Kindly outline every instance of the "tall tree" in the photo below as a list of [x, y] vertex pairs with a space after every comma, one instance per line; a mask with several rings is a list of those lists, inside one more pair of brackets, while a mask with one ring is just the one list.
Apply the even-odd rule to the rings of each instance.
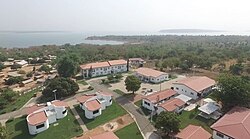
[[235, 75], [240, 75], [242, 73], [243, 69], [243, 65], [241, 64], [233, 64], [235, 65], [231, 65], [229, 69], [230, 73], [231, 73]]
[[128, 91], [132, 91], [133, 93], [139, 90], [141, 86], [141, 81], [136, 77], [132, 75], [131, 76], [127, 76], [126, 80], [125, 78], [125, 84], [127, 92]]
[[157, 116], [156, 120], [155, 127], [159, 130], [167, 134], [167, 136], [171, 133], [177, 133], [179, 130], [180, 124], [180, 120], [179, 120], [177, 115], [175, 113], [169, 112], [162, 112]]
[[219, 77], [218, 82], [219, 89], [215, 92], [215, 96], [217, 99], [217, 101], [221, 101], [223, 106], [223, 109], [226, 111], [230, 109], [235, 106], [242, 106], [249, 107], [250, 105], [250, 86], [249, 81], [245, 78], [228, 74], [224, 74]]
[[76, 59], [70, 58], [69, 56], [65, 56], [63, 57], [59, 60], [57, 64], [57, 68], [58, 72], [61, 77], [72, 77], [72, 76], [77, 74], [77, 70], [79, 66], [79, 63], [77, 61], [73, 61]]
[[5, 68], [4, 64], [0, 63], [0, 71], [3, 71], [1, 70]]

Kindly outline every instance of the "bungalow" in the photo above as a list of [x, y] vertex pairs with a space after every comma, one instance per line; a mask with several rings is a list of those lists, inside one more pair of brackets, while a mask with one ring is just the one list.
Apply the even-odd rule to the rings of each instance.
[[129, 62], [130, 67], [134, 67], [132, 66], [137, 67], [143, 67], [143, 65], [145, 62], [143, 59], [139, 58], [131, 58], [130, 57]]
[[250, 109], [242, 107], [235, 107], [228, 112], [221, 118], [211, 126], [211, 127], [213, 131], [213, 139], [250, 139]]
[[19, 65], [17, 66], [23, 67], [28, 65], [28, 62], [24, 60], [22, 60], [14, 62], [14, 64]]
[[212, 89], [215, 85], [216, 84], [214, 80], [209, 78], [205, 76], [192, 76], [194, 77], [189, 77], [179, 81], [172, 83], [172, 85], [171, 89], [175, 90], [176, 91], [180, 94], [183, 94], [190, 97], [195, 100], [204, 96], [208, 94]]
[[154, 83], [158, 83], [162, 82], [166, 80], [169, 80], [168, 75], [168, 74], [163, 72], [148, 68], [140, 67], [142, 68], [138, 68], [135, 72], [134, 75], [140, 79], [141, 81]]
[[89, 139], [119, 139], [114, 133], [110, 131], [111, 132], [105, 132], [101, 134], [96, 135], [86, 138]]
[[157, 114], [159, 114], [164, 111], [179, 113], [185, 108], [186, 103], [180, 99], [176, 98], [171, 98], [171, 99], [158, 105], [157, 108]]
[[142, 106], [147, 109], [153, 111], [155, 111], [158, 104], [165, 101], [169, 100], [171, 98], [176, 96], [177, 94], [178, 93], [173, 90], [169, 89], [166, 90], [160, 91], [149, 95], [143, 98], [142, 101]]
[[68, 106], [65, 102], [57, 100], [55, 100], [51, 102], [47, 102], [46, 104], [35, 105], [26, 109], [26, 112], [28, 116], [26, 118], [27, 123], [29, 132], [32, 135], [34, 135], [44, 131], [48, 129], [50, 124], [54, 123], [58, 120], [56, 119], [61, 119], [67, 116], [67, 111], [66, 107]]
[[213, 136], [210, 133], [205, 130], [200, 126], [190, 125], [187, 126], [187, 127], [182, 130], [177, 134], [173, 137], [176, 139], [209, 139]]
[[119, 73], [128, 71], [128, 62], [125, 60], [114, 60], [110, 61], [102, 62], [91, 63], [79, 66], [81, 67], [81, 73], [84, 78], [88, 78], [93, 77], [105, 75], [116, 73]]
[[100, 91], [93, 94], [85, 94], [81, 96], [76, 98], [79, 103], [80, 103], [80, 107], [84, 110], [85, 114], [85, 117], [89, 119], [94, 119], [96, 117], [101, 115], [102, 114], [102, 110], [105, 110], [108, 106], [112, 105], [112, 94], [111, 94], [104, 92]]
[[198, 115], [204, 118], [209, 119], [211, 118], [216, 120], [219, 119], [222, 114], [219, 112], [220, 108], [219, 104], [218, 104], [213, 100], [209, 98], [205, 98], [207, 99], [202, 99], [201, 103], [202, 105], [197, 109], [202, 112]]

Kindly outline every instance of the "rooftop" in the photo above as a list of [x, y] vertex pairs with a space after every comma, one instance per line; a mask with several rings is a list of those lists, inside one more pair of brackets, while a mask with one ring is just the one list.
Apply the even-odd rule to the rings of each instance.
[[66, 102], [58, 100], [55, 100], [51, 102], [52, 104], [59, 107], [63, 106], [64, 107], [68, 107], [68, 104]]
[[198, 108], [199, 110], [207, 114], [211, 114], [219, 109], [219, 106], [215, 105], [213, 102], [209, 102], [204, 105]]
[[27, 116], [28, 115], [36, 111], [45, 107], [47, 106], [45, 104], [41, 105], [37, 104], [38, 105], [35, 105], [28, 107], [25, 108], [26, 112]]
[[44, 111], [39, 112], [33, 113], [28, 116], [27, 115], [27, 120], [30, 125], [37, 125], [43, 123], [48, 119]]
[[249, 139], [250, 137], [250, 109], [242, 107], [234, 107], [234, 108], [225, 114], [224, 116], [211, 126], [211, 128], [222, 133], [227, 135], [233, 138], [242, 139]]
[[159, 105], [161, 107], [170, 112], [174, 111], [177, 107], [180, 107], [184, 105], [186, 103], [180, 99], [176, 98], [173, 98]]
[[122, 59], [120, 60], [116, 60], [108, 61], [108, 62], [111, 66], [116, 65], [122, 65], [127, 64], [127, 61]]
[[162, 75], [167, 74], [167, 73], [152, 69], [148, 68], [140, 67], [142, 68], [138, 68], [136, 71], [137, 73], [142, 75], [145, 76], [158, 77]]
[[96, 96], [96, 94], [87, 94], [89, 95], [84, 94], [84, 95], [76, 97], [77, 101], [81, 103], [83, 103], [87, 101], [89, 99]]
[[181, 139], [210, 139], [212, 135], [201, 127], [202, 126], [188, 125], [187, 127], [182, 130], [176, 135], [174, 136]]
[[100, 109], [101, 107], [101, 105], [99, 101], [95, 99], [94, 100], [88, 101], [85, 103], [86, 108], [90, 111], [94, 111]]
[[122, 59], [120, 60], [114, 60], [102, 62], [98, 62], [85, 64], [80, 66], [82, 70], [83, 69], [98, 68], [107, 67], [115, 65], [120, 65], [127, 64], [127, 61]]
[[104, 133], [90, 137], [88, 138], [91, 139], [120, 139], [112, 132], [106, 132]]
[[144, 60], [141, 58], [130, 58], [129, 61], [139, 61], [143, 62]]
[[192, 89], [197, 92], [199, 92], [205, 89], [214, 85], [215, 85], [215, 81], [214, 80], [209, 78], [205, 76], [192, 76], [194, 77], [189, 77], [179, 81], [177, 81], [174, 83], [172, 84], [182, 84]]
[[176, 92], [175, 91], [171, 89], [167, 89], [167, 90], [160, 91], [149, 95], [143, 98], [146, 99], [152, 102], [153, 103], [157, 103], [157, 102], [165, 99], [175, 95], [178, 93]]

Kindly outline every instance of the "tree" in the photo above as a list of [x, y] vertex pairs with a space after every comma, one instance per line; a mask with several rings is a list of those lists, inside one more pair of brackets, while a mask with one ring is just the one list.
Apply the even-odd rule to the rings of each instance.
[[8, 137], [7, 131], [5, 127], [0, 124], [0, 139], [7, 139]]
[[77, 74], [78, 66], [79, 68], [79, 63], [78, 63], [72, 59], [68, 56], [65, 56], [59, 60], [57, 64], [58, 64], [57, 67], [58, 72], [61, 77], [72, 77], [72, 76]]
[[179, 130], [180, 125], [180, 121], [175, 113], [169, 112], [162, 112], [157, 116], [155, 126], [158, 130], [162, 131], [168, 135], [171, 133], [177, 133]]
[[[66, 96], [74, 95], [79, 89], [79, 88], [78, 84], [74, 81], [68, 78], [59, 77], [50, 81], [46, 87], [43, 91], [42, 93], [44, 97], [48, 100], [53, 100], [54, 98], [55, 93], [56, 93], [56, 98], [59, 99], [63, 97], [68, 97]], [[55, 92], [53, 92], [54, 90]]]
[[177, 67], [179, 67], [180, 63], [180, 60], [177, 58], [172, 57], [172, 58], [165, 59], [162, 64], [162, 67], [167, 68], [168, 67], [172, 69], [170, 70], [172, 70]]
[[226, 111], [230, 109], [235, 106], [242, 106], [249, 107], [250, 103], [250, 86], [249, 81], [245, 78], [228, 74], [224, 74], [219, 77], [218, 82], [219, 89], [215, 92], [215, 96], [217, 100], [218, 101], [222, 102], [223, 108]]
[[47, 65], [43, 64], [39, 69], [39, 71], [43, 71], [47, 73], [52, 69]]
[[128, 91], [132, 91], [134, 94], [134, 92], [139, 90], [141, 86], [141, 81], [136, 77], [132, 75], [131, 76], [127, 76], [126, 80], [125, 78], [125, 84], [127, 92]]
[[243, 69], [243, 65], [241, 64], [233, 64], [235, 65], [231, 65], [229, 69], [230, 73], [232, 73], [234, 75], [240, 75], [242, 73]]
[[6, 89], [1, 92], [3, 98], [7, 100], [9, 102], [13, 102], [16, 98], [17, 95], [16, 92], [12, 91], [14, 90], [8, 89]]
[[4, 64], [0, 63], [0, 71], [3, 71], [1, 70], [5, 68]]
[[23, 81], [23, 77], [10, 77], [9, 79], [5, 81], [6, 86], [7, 85], [11, 85], [19, 83], [22, 81]]

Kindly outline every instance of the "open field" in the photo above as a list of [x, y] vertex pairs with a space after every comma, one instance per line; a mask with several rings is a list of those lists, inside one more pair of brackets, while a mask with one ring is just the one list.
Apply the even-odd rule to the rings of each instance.
[[131, 139], [129, 138], [138, 139], [143, 139], [143, 138], [135, 122], [133, 123], [132, 123], [129, 125], [115, 132], [115, 133], [119, 138], [120, 139]]
[[76, 105], [74, 106], [79, 115], [87, 127], [88, 129], [92, 129], [98, 126], [106, 123], [120, 116], [122, 116], [126, 114], [126, 112], [117, 102], [113, 101], [113, 104], [105, 109], [105, 110], [102, 111], [102, 114], [94, 119], [88, 119], [85, 117], [84, 110], [81, 109], [79, 105]]
[[71, 111], [68, 111], [68, 115], [64, 118], [60, 120], [57, 121], [58, 125], [54, 126], [52, 123], [49, 128], [49, 129], [34, 136], [29, 135], [28, 130], [27, 124], [26, 122], [26, 118], [23, 117], [15, 119], [6, 123], [7, 131], [9, 135], [9, 138], [14, 139], [57, 139], [69, 139], [76, 136], [80, 135], [83, 132], [74, 116], [73, 115]]

